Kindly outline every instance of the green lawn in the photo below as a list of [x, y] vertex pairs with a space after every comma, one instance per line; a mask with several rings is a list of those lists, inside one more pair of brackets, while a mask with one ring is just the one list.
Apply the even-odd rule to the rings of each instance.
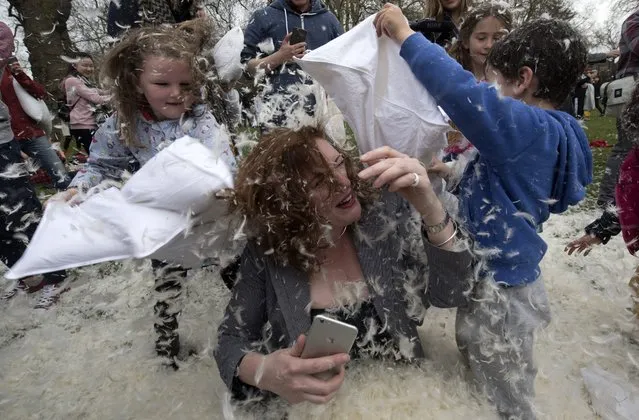
[[[606, 140], [608, 144], [612, 145], [616, 144], [617, 138], [617, 134], [615, 122], [615, 118], [609, 117], [600, 117], [595, 110], [589, 121], [585, 122], [586, 133], [590, 141], [597, 139], [602, 139]], [[581, 208], [595, 208], [597, 195], [599, 190], [599, 184], [603, 176], [605, 168], [605, 164], [611, 149], [609, 146], [608, 148], [592, 148], [593, 160], [593, 183], [588, 187], [587, 192], [586, 200], [582, 203]]]

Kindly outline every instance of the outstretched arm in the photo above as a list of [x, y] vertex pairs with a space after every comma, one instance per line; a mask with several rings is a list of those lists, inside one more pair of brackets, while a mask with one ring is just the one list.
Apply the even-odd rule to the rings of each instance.
[[495, 86], [485, 83], [478, 83], [472, 73], [465, 70], [439, 46], [430, 42], [422, 35], [412, 31], [400, 9], [392, 5], [385, 5], [383, 10], [378, 13], [375, 22], [379, 36], [385, 34], [401, 44], [401, 55], [408, 63], [416, 77], [436, 100], [460, 130], [485, 157], [497, 164], [502, 163], [524, 151], [531, 143], [533, 136], [520, 136], [521, 132], [534, 132], [546, 126], [537, 115], [538, 110], [512, 98], [502, 97]]

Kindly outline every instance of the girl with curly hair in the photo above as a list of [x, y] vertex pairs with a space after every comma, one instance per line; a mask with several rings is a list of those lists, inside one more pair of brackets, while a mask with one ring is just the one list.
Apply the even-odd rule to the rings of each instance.
[[[104, 83], [112, 95], [115, 112], [95, 133], [88, 162], [71, 182], [70, 187], [60, 198], [68, 200], [79, 192], [84, 192], [106, 180], [120, 180], [125, 171], [145, 164], [168, 144], [186, 135], [198, 139], [209, 148], [233, 170], [236, 164], [225, 129], [220, 126], [206, 106], [203, 96], [207, 68], [202, 68], [202, 63], [209, 63], [201, 58], [202, 49], [211, 37], [205, 21], [193, 20], [176, 27], [143, 28], [131, 32], [106, 55], [102, 72]], [[177, 369], [176, 357], [180, 348], [177, 318], [181, 310], [179, 302], [182, 281], [187, 274], [184, 268], [153, 260], [156, 278], [155, 290], [161, 294], [154, 308], [157, 317], [155, 327], [159, 337], [156, 342], [157, 353], [165, 358], [165, 363]]]

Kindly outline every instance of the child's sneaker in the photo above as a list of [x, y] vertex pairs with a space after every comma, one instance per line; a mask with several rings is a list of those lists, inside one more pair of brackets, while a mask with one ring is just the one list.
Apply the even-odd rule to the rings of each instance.
[[48, 284], [43, 287], [42, 293], [33, 309], [47, 309], [49, 308], [58, 301], [61, 294], [69, 290], [69, 288], [63, 288], [58, 284]]
[[21, 279], [15, 282], [12, 287], [6, 290], [5, 293], [0, 296], [0, 300], [8, 300], [14, 297], [19, 293], [33, 293], [38, 291], [43, 288], [44, 284], [44, 279], [40, 276], [34, 276], [26, 279]]

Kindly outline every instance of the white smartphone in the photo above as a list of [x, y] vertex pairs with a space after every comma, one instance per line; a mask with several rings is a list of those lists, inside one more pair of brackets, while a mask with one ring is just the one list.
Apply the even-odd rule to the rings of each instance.
[[341, 353], [349, 353], [358, 333], [357, 328], [350, 324], [336, 320], [324, 315], [317, 315], [314, 318], [311, 326], [307, 334], [304, 348], [300, 358], [313, 358], [331, 355]]

